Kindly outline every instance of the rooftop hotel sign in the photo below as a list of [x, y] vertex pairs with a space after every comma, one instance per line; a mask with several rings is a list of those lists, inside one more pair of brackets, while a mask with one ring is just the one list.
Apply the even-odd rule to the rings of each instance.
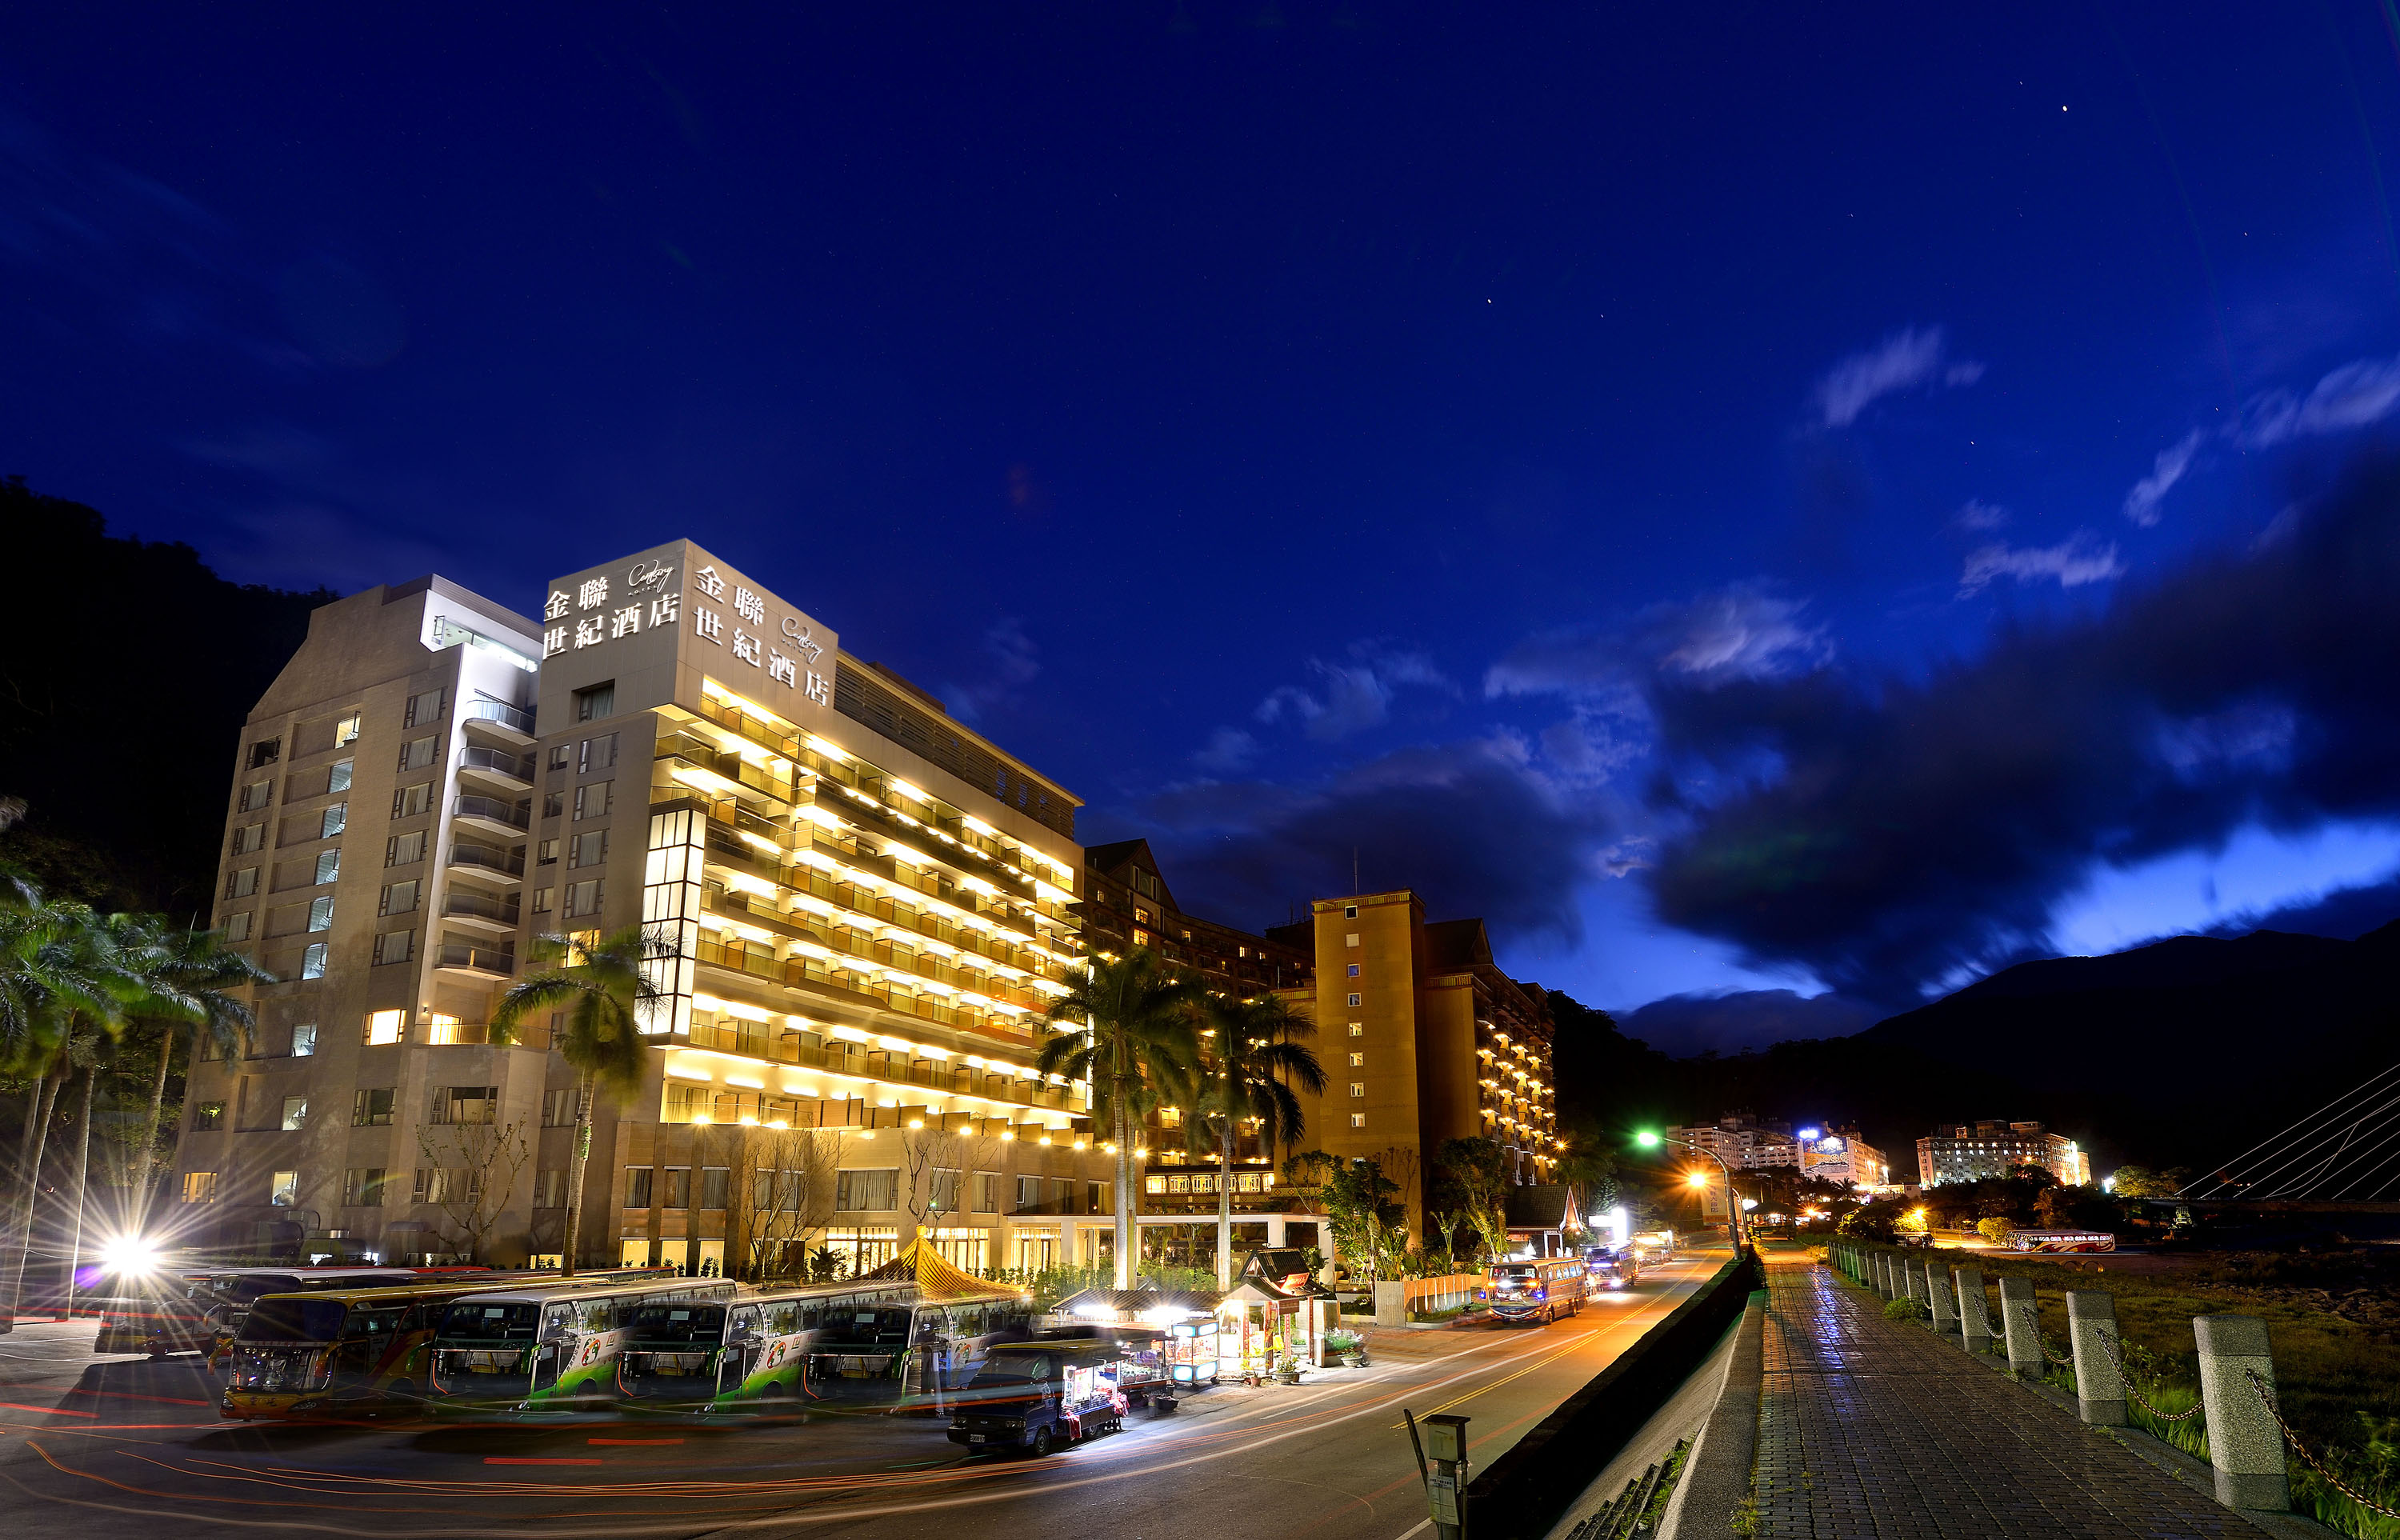
[[679, 540], [552, 581], [542, 607], [544, 725], [558, 722], [570, 702], [564, 696], [552, 706], [553, 676], [565, 693], [613, 679], [618, 684], [617, 710], [636, 709], [675, 702], [694, 704], [702, 675], [806, 729], [819, 729], [833, 702], [835, 634], [748, 577], [689, 540]]

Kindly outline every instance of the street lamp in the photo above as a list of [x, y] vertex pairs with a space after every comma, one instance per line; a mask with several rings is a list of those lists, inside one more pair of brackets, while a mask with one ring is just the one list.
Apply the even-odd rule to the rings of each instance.
[[[1701, 1153], [1717, 1162], [1724, 1173], [1728, 1197], [1729, 1231], [1734, 1247], [1739, 1252], [1747, 1243], [1746, 1227], [1740, 1206], [1740, 1196], [1734, 1187], [1731, 1167], [1715, 1150], [1643, 1129], [1635, 1135], [1636, 1143], [1644, 1148], [1655, 1148], [1662, 1143], [1672, 1144]], [[1687, 1184], [1699, 1189], [1707, 1185], [1704, 1173], [1696, 1172], [1686, 1179]]]

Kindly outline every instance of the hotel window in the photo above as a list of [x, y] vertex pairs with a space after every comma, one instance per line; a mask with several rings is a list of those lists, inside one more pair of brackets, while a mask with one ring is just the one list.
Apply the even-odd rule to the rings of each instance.
[[549, 791], [544, 794], [540, 816], [545, 819], [557, 818], [563, 814], [565, 804], [565, 793], [561, 791]]
[[1348, 947], [1356, 947], [1360, 946], [1360, 934], [1357, 933], [1346, 933], [1344, 938], [1344, 945]]
[[1352, 1008], [1357, 1008], [1362, 1005], [1362, 996], [1357, 993], [1350, 993], [1347, 997], [1347, 1005]]
[[223, 927], [224, 937], [228, 942], [241, 942], [250, 938], [253, 916], [252, 911], [243, 911], [227, 917]]
[[266, 825], [262, 823], [238, 827], [235, 834], [232, 850], [236, 855], [253, 853], [264, 847]]
[[271, 800], [272, 781], [260, 781], [245, 784], [241, 789], [238, 811], [245, 812], [262, 810], [268, 806]]
[[631, 1209], [646, 1209], [652, 1206], [653, 1169], [648, 1166], [630, 1166], [626, 1168], [627, 1185], [626, 1208]]
[[699, 1207], [704, 1210], [721, 1210], [728, 1206], [730, 1168], [716, 1167], [702, 1167]]
[[429, 811], [432, 784], [429, 782], [402, 787], [396, 791], [390, 815], [394, 820], [421, 815]]
[[197, 1104], [192, 1126], [195, 1132], [216, 1131], [222, 1129], [225, 1104], [222, 1101], [208, 1101]]
[[1349, 1083], [1349, 1096], [1354, 1098], [1363, 1098], [1366, 1095], [1367, 1088], [1364, 1083]]
[[1132, 944], [1138, 947], [1145, 947], [1150, 945], [1152, 938], [1151, 934], [1146, 930], [1135, 929], [1132, 933]]
[[346, 758], [336, 762], [329, 768], [327, 792], [332, 793], [344, 792], [351, 788], [354, 775], [355, 759]]
[[1360, 976], [1360, 965], [1356, 963], [1347, 964], [1347, 976], [1354, 977]]
[[593, 879], [566, 885], [566, 916], [572, 918], [596, 915], [602, 906], [604, 879]]
[[382, 1206], [387, 1175], [386, 1168], [350, 1168], [345, 1171], [343, 1203], [345, 1206]]
[[1086, 1212], [1099, 1213], [1110, 1210], [1111, 1202], [1110, 1182], [1091, 1181], [1086, 1183]]
[[307, 930], [310, 933], [319, 933], [330, 930], [334, 915], [334, 898], [330, 895], [323, 895], [312, 899], [309, 906]]
[[1358, 909], [1356, 905], [1344, 906], [1344, 918], [1353, 919], [1357, 917]]
[[837, 1211], [890, 1211], [897, 1207], [897, 1188], [899, 1172], [896, 1168], [879, 1170], [845, 1170], [838, 1172], [835, 1206]]
[[302, 1023], [293, 1025], [292, 1031], [292, 1047], [291, 1052], [293, 1056], [313, 1056], [317, 1046], [318, 1029], [315, 1023]]
[[1000, 1185], [1002, 1179], [999, 1173], [977, 1172], [975, 1180], [974, 1212], [984, 1214], [995, 1214], [999, 1212]]
[[218, 1174], [211, 1171], [192, 1171], [184, 1173], [182, 1180], [181, 1201], [186, 1204], [202, 1204], [215, 1201], [218, 1188]]
[[684, 1210], [690, 1207], [690, 1169], [683, 1167], [668, 1167], [664, 1172], [665, 1181], [661, 1206], [668, 1209]]
[[412, 879], [384, 886], [381, 892], [379, 913], [386, 916], [414, 912], [419, 902], [420, 880]]
[[334, 730], [334, 746], [340, 747], [357, 740], [361, 733], [362, 718], [361, 713], [353, 712], [342, 717], [337, 723]]
[[1138, 923], [1145, 925], [1152, 923], [1152, 917], [1148, 909], [1137, 906], [1135, 910], [1135, 918]]
[[1349, 1055], [1349, 1063], [1351, 1068], [1363, 1068], [1364, 1056], [1363, 1052], [1354, 1052]]
[[1363, 1037], [1363, 1023], [1352, 1022], [1347, 1024], [1347, 1035], [1354, 1037]]
[[226, 892], [226, 897], [237, 898], [252, 896], [256, 891], [259, 867], [250, 867], [234, 871], [229, 875]]
[[269, 1202], [272, 1206], [288, 1207], [296, 1205], [298, 1176], [297, 1170], [274, 1171], [271, 1178]]
[[413, 958], [414, 931], [409, 930], [380, 933], [376, 935], [374, 950], [374, 962], [377, 965], [405, 963]]
[[320, 884], [331, 882], [337, 879], [340, 867], [340, 849], [336, 847], [319, 852], [317, 857], [313, 883]]
[[541, 1125], [545, 1127], [572, 1126], [578, 1122], [578, 1087], [562, 1087], [545, 1091], [542, 1104]]
[[604, 830], [579, 834], [568, 842], [568, 866], [575, 867], [604, 865], [607, 852], [608, 831]]
[[389, 867], [413, 864], [423, 859], [427, 849], [428, 831], [418, 830], [410, 833], [391, 837], [388, 839], [386, 866]]
[[438, 738], [434, 736], [427, 736], [408, 741], [401, 752], [397, 768], [402, 772], [429, 768], [435, 762]]
[[610, 810], [613, 781], [603, 781], [577, 786], [574, 799], [576, 820], [606, 816]]
[[247, 763], [249, 769], [257, 769], [275, 763], [280, 759], [280, 739], [275, 738], [253, 743], [250, 747]]
[[566, 769], [571, 762], [574, 751], [573, 743], [561, 743], [552, 745], [548, 752], [547, 769], [553, 771]]
[[280, 1131], [304, 1131], [307, 1125], [307, 1099], [305, 1096], [288, 1096], [282, 1098]]
[[575, 719], [580, 722], [602, 719], [614, 714], [614, 684], [612, 680], [574, 691]]
[[300, 977], [304, 979], [315, 979], [323, 976], [327, 964], [327, 945], [320, 942], [308, 945], [304, 951]]
[[408, 727], [436, 723], [441, 720], [446, 698], [446, 687], [438, 687], [434, 689], [412, 695], [406, 704], [403, 726]]
[[1350, 1117], [1350, 1126], [1355, 1129], [1363, 1129], [1366, 1125], [1366, 1116], [1362, 1113], [1352, 1113]]
[[375, 1011], [368, 1015], [361, 1043], [368, 1046], [396, 1044], [402, 1042], [405, 1034], [405, 1013], [400, 1009]]
[[435, 1090], [429, 1121], [436, 1124], [469, 1125], [489, 1125], [495, 1124], [498, 1102], [498, 1088], [494, 1086], [447, 1086]]
[[568, 1173], [563, 1168], [545, 1168], [538, 1171], [534, 1190], [533, 1206], [537, 1208], [558, 1208], [566, 1206], [566, 1178]]
[[389, 1126], [393, 1119], [395, 1090], [388, 1088], [359, 1088], [354, 1093], [352, 1125], [360, 1127], [374, 1126]]
[[612, 733], [581, 741], [579, 752], [579, 773], [590, 773], [611, 769], [616, 762], [618, 735]]
[[555, 889], [552, 887], [541, 887], [535, 890], [531, 908], [532, 912], [539, 915], [552, 912]]
[[1041, 1178], [1020, 1176], [1016, 1179], [1016, 1199], [1014, 1207], [1016, 1212], [1030, 1212], [1041, 1206]]

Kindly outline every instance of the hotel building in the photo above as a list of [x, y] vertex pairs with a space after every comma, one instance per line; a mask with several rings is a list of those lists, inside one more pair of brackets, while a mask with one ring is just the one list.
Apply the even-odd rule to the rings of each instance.
[[1309, 946], [1314, 957], [1314, 985], [1289, 993], [1318, 1026], [1315, 1045], [1329, 1083], [1322, 1097], [1302, 1094], [1309, 1147], [1338, 1158], [1374, 1157], [1402, 1188], [1411, 1234], [1423, 1235], [1436, 1152], [1450, 1138], [1486, 1136], [1502, 1146], [1519, 1185], [1548, 1184], [1561, 1150], [1552, 1078], [1552, 1025], [1546, 995], [1539, 986], [1513, 981], [1494, 965], [1488, 934], [1480, 919], [1428, 923], [1417, 894], [1404, 890], [1314, 901], [1309, 921], [1270, 929], [1269, 940]]
[[1928, 1187], [1943, 1183], [2004, 1178], [2021, 1165], [2046, 1168], [2061, 1185], [2085, 1185], [2091, 1180], [2088, 1154], [2073, 1140], [2048, 1130], [2041, 1122], [1984, 1122], [1943, 1125], [1916, 1141], [1919, 1180]]
[[1666, 1131], [1668, 1138], [1718, 1157], [1734, 1170], [1763, 1170], [1801, 1165], [1801, 1152], [1788, 1123], [1761, 1120], [1745, 1111], [1723, 1115], [1715, 1124], [1672, 1127]]
[[891, 672], [844, 651], [830, 629], [708, 552], [681, 539], [555, 580], [535, 621], [437, 578], [361, 593], [317, 610], [307, 640], [251, 715], [238, 750], [217, 920], [281, 980], [258, 991], [259, 1029], [245, 1059], [194, 1064], [175, 1178], [190, 1238], [241, 1248], [315, 1238], [381, 1258], [553, 1256], [563, 1237], [579, 1076], [549, 1046], [555, 1015], [501, 1047], [485, 1031], [495, 999], [533, 965], [536, 936], [647, 927], [665, 939], [639, 1090], [598, 1100], [579, 1220], [583, 1263], [661, 1261], [736, 1272], [774, 1264], [802, 1233], [869, 1266], [920, 1231], [961, 1265], [980, 1268], [1099, 1260], [1110, 1226], [1111, 1164], [1091, 1137], [1086, 1088], [1033, 1071], [1038, 1024], [1083, 954], [1073, 797]]

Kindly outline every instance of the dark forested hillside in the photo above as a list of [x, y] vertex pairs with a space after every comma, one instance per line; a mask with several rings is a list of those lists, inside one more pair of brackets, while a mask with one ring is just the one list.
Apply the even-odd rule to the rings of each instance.
[[102, 513], [82, 504], [36, 493], [14, 476], [0, 482], [0, 522], [20, 561], [9, 623], [0, 634], [0, 795], [24, 800], [26, 818], [5, 837], [9, 854], [34, 870], [49, 891], [109, 906], [153, 909], [179, 918], [207, 911], [223, 825], [232, 749], [245, 715], [306, 634], [308, 612], [334, 596], [231, 583], [208, 568], [190, 546], [109, 537]]

